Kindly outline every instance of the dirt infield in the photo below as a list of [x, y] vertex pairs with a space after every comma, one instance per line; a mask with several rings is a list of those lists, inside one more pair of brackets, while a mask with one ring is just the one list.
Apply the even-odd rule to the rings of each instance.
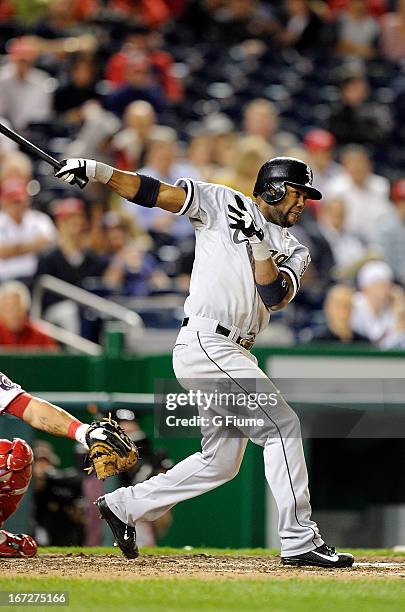
[[405, 578], [405, 556], [392, 558], [379, 556], [363, 558], [357, 558], [354, 568], [335, 570], [306, 567], [307, 568], [291, 568], [282, 566], [278, 558], [266, 556], [218, 556], [205, 554], [169, 555], [148, 555], [129, 561], [120, 556], [111, 554], [107, 555], [77, 554], [69, 553], [67, 554], [45, 554], [33, 559], [0, 559], [0, 571], [2, 577], [66, 577], [110, 579], [119, 579], [158, 578], [163, 577], [212, 579], [223, 578], [235, 579], [240, 578], [277, 578], [316, 577], [352, 579], [378, 578], [391, 579]]

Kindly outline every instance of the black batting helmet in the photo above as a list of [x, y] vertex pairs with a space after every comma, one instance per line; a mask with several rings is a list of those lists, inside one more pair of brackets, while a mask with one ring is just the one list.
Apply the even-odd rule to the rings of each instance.
[[316, 189], [312, 187], [313, 175], [311, 168], [304, 161], [291, 157], [276, 157], [264, 163], [258, 173], [253, 193], [254, 197], [261, 196], [264, 201], [269, 204], [274, 204], [282, 200], [286, 193], [286, 184], [305, 188], [310, 199], [319, 200], [322, 198], [322, 194]]

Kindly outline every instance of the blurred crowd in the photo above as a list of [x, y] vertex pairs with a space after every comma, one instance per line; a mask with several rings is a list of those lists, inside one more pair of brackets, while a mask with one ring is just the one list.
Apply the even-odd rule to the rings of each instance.
[[[52, 0], [26, 3], [0, 0], [0, 119], [57, 157], [92, 157], [128, 171], [139, 171], [171, 184], [181, 177], [225, 184], [250, 196], [259, 166], [273, 155], [288, 155], [304, 159], [314, 170], [314, 183], [325, 195], [320, 203], [310, 202], [293, 234], [310, 249], [312, 261], [295, 302], [274, 317], [293, 341], [314, 342], [368, 343], [383, 348], [405, 348], [405, 0], [379, 0], [153, 0]], [[195, 241], [189, 221], [158, 209], [144, 209], [118, 198], [101, 184], [89, 185], [84, 192], [56, 181], [48, 164], [30, 159], [4, 136], [0, 137], [0, 345], [58, 350], [58, 346], [29, 318], [32, 288], [44, 273], [131, 306], [136, 298], [187, 293]], [[41, 305], [46, 320], [97, 341], [99, 328], [83, 324], [83, 312], [69, 301], [47, 291]], [[177, 312], [153, 324], [176, 327], [180, 318]]]

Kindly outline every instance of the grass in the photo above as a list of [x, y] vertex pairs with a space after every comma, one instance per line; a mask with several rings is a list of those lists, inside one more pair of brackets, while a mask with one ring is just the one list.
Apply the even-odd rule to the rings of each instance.
[[[405, 609], [405, 583], [404, 579], [388, 580], [377, 578], [352, 580], [348, 574], [337, 579], [303, 574], [302, 578], [278, 579], [269, 577], [231, 580], [224, 578], [205, 580], [196, 578], [139, 578], [135, 580], [121, 579], [97, 579], [62, 577], [35, 578], [31, 577], [0, 578], [0, 591], [68, 591], [70, 600], [68, 607], [34, 607], [39, 610], [58, 610], [94, 612], [135, 610], [141, 612], [204, 612], [208, 611], [225, 612], [229, 611], [314, 612], [398, 612]], [[190, 549], [155, 548], [142, 550], [143, 554], [199, 554], [203, 553], [215, 555], [275, 555], [277, 551], [265, 549]], [[119, 554], [115, 548], [103, 548], [87, 549], [73, 547], [69, 548], [40, 548], [40, 554], [58, 553]], [[363, 558], [377, 555], [396, 556], [391, 550], [353, 551]], [[5, 611], [16, 608], [1, 606]]]
[[398, 612], [405, 609], [405, 586], [400, 581], [368, 580], [307, 580], [294, 579], [288, 580], [247, 580], [231, 581], [222, 579], [207, 582], [196, 579], [165, 579], [111, 580], [48, 578], [0, 579], [0, 590], [23, 591], [68, 591], [70, 600], [68, 608], [47, 606], [40, 609], [55, 609], [72, 611], [83, 611], [134, 610], [144, 612], [202, 612], [214, 610], [224, 612], [230, 610], [235, 611], [310, 612], [317, 611], [340, 612]]

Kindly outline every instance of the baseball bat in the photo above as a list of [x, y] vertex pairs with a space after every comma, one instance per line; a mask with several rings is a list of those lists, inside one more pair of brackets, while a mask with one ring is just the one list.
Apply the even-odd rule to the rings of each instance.
[[[54, 169], [59, 170], [64, 166], [60, 162], [13, 130], [0, 123], [0, 132], [15, 142], [24, 150], [28, 153], [50, 164]], [[75, 176], [76, 182], [81, 189], [85, 187], [88, 181]]]

